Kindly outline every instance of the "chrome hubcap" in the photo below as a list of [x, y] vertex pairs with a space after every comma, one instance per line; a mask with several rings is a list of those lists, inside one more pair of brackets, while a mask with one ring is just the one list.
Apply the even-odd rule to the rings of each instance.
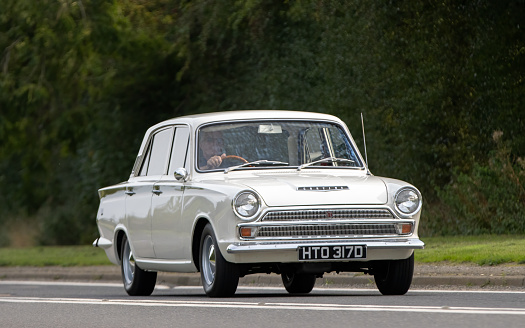
[[132, 284], [135, 271], [135, 261], [131, 250], [128, 242], [126, 242], [123, 254], [123, 259], [122, 257], [123, 265], [123, 274], [125, 281], [126, 286], [128, 286]]
[[216, 257], [215, 248], [213, 242], [212, 237], [208, 235], [205, 239], [203, 243], [203, 247], [202, 262], [201, 264], [203, 277], [207, 285], [213, 284], [215, 276], [216, 266]]

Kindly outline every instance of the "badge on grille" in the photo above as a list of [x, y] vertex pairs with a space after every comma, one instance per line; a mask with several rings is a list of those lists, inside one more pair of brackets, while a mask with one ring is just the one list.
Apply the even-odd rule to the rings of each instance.
[[347, 186], [313, 186], [309, 187], [298, 187], [297, 190], [300, 191], [334, 191], [349, 190], [349, 187]]

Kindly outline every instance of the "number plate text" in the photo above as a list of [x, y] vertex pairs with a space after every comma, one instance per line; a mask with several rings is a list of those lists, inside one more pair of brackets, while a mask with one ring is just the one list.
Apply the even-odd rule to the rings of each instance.
[[307, 246], [299, 247], [298, 251], [299, 261], [320, 260], [334, 260], [357, 259], [366, 259], [366, 245], [337, 246]]

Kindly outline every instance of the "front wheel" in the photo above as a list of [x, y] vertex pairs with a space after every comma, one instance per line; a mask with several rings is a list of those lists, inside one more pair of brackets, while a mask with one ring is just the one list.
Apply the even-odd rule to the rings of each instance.
[[403, 295], [407, 292], [411, 285], [414, 268], [414, 253], [409, 258], [402, 260], [393, 260], [385, 262], [377, 268], [375, 270], [374, 279], [379, 290], [383, 295]]
[[311, 292], [315, 284], [316, 276], [312, 274], [302, 274], [286, 273], [282, 273], [281, 276], [285, 289], [290, 293], [307, 293]]
[[212, 228], [209, 223], [204, 229], [201, 237], [199, 257], [200, 259], [200, 268], [202, 284], [205, 292], [209, 297], [229, 297], [233, 295], [237, 289], [239, 278], [239, 271], [237, 265], [226, 261], [223, 257], [220, 251]]
[[131, 296], [149, 296], [153, 292], [156, 282], [157, 272], [150, 272], [140, 269], [136, 264], [134, 258], [127, 236], [123, 237], [121, 252], [121, 272], [125, 290]]

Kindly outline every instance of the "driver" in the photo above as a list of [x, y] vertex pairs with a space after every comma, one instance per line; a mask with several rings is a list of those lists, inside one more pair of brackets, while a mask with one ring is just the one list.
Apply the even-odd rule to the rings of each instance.
[[222, 160], [226, 157], [226, 155], [223, 150], [223, 142], [222, 133], [218, 131], [208, 132], [201, 133], [201, 138], [199, 144], [199, 169], [204, 170], [209, 170], [214, 169], [218, 167], [222, 164]]

